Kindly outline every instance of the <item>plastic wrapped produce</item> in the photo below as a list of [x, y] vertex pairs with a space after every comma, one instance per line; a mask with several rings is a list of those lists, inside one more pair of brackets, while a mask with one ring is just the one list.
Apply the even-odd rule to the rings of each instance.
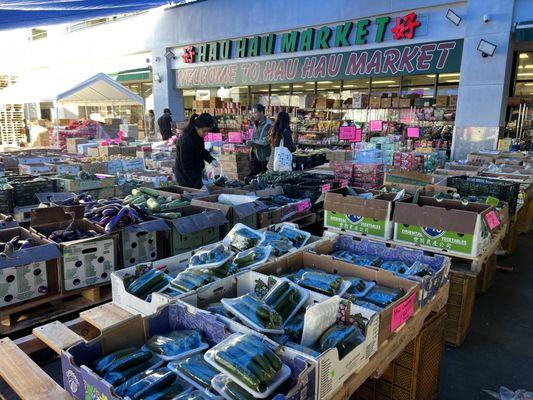
[[379, 307], [386, 308], [390, 304], [403, 296], [404, 292], [400, 289], [395, 289], [376, 284], [363, 298], [361, 299], [374, 304]]
[[254, 296], [249, 294], [244, 295], [234, 299], [222, 299], [222, 302], [229, 311], [240, 319], [252, 326], [251, 327], [268, 330], [277, 329], [281, 329], [283, 322], [282, 317], [271, 307], [261, 300]]
[[218, 244], [211, 245], [201, 249], [192, 256], [189, 263], [190, 267], [202, 267], [206, 268], [213, 267], [217, 267], [225, 263], [233, 254], [229, 248], [221, 243], [216, 243]]
[[208, 345], [203, 342], [202, 334], [198, 331], [188, 330], [176, 330], [163, 335], [154, 335], [148, 339], [145, 345], [146, 348], [155, 354], [164, 358], [176, 358], [203, 349]]
[[363, 332], [359, 327], [352, 325], [345, 327], [334, 325], [327, 330], [321, 337], [318, 344], [318, 348], [321, 353], [331, 348], [337, 348], [340, 358], [342, 358], [357, 346], [363, 342], [365, 338]]
[[186, 377], [189, 381], [194, 382], [196, 387], [211, 390], [211, 380], [220, 372], [205, 361], [202, 353], [199, 353], [192, 356], [176, 361], [172, 361], [167, 365], [170, 369]]
[[171, 283], [171, 287], [172, 287], [184, 293], [194, 290], [207, 284], [215, 281], [216, 279], [211, 270], [187, 269], [179, 274]]
[[320, 272], [304, 272], [301, 278], [297, 283], [301, 286], [306, 288], [310, 290], [316, 291], [320, 293], [332, 296], [338, 293], [339, 290], [343, 281], [341, 277], [337, 275]]
[[248, 250], [258, 245], [262, 241], [263, 237], [258, 233], [251, 229], [244, 226], [229, 233], [230, 242], [232, 246], [240, 251]]

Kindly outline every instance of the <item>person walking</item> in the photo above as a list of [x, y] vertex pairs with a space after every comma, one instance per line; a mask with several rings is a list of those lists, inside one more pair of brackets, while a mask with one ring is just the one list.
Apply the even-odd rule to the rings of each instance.
[[204, 138], [212, 129], [215, 125], [215, 120], [209, 113], [204, 113], [200, 115], [193, 114], [190, 119], [188, 124], [179, 138], [176, 145], [177, 154], [176, 158], [175, 173], [178, 184], [182, 186], [199, 189], [203, 187], [202, 177], [202, 173], [205, 168], [205, 162], [212, 164], [215, 168], [219, 166], [218, 161], [204, 148]]
[[163, 140], [167, 140], [171, 138], [172, 136], [172, 121], [171, 112], [169, 108], [165, 108], [163, 114], [159, 118], [157, 122], [158, 124], [159, 130], [161, 134]]
[[152, 109], [148, 111], [147, 121], [148, 129], [148, 136], [150, 139], [155, 138], [155, 116], [154, 109], [153, 111]]
[[286, 147], [292, 154], [296, 149], [293, 141], [292, 134], [290, 127], [290, 117], [288, 113], [283, 111], [279, 112], [273, 127], [270, 132], [269, 138], [269, 142], [271, 146], [271, 150], [267, 166], [267, 170], [273, 170], [274, 164], [275, 148], [280, 146], [283, 139], [283, 147]]
[[267, 165], [271, 151], [271, 145], [269, 141], [269, 133], [272, 128], [272, 124], [269, 119], [265, 115], [265, 107], [261, 104], [256, 104], [253, 109], [253, 115], [255, 126], [251, 138], [250, 143], [252, 147], [252, 170], [253, 176], [267, 171]]

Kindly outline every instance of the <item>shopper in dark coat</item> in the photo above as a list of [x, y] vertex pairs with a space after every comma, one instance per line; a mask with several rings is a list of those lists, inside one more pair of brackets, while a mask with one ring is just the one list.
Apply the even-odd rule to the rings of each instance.
[[157, 122], [163, 140], [167, 140], [171, 138], [172, 136], [172, 120], [171, 113], [170, 109], [166, 108], [165, 108], [162, 116], [160, 116]]
[[290, 117], [287, 112], [281, 111], [283, 112], [279, 112], [273, 127], [270, 132], [269, 137], [269, 142], [271, 146], [271, 150], [267, 166], [267, 170], [273, 170], [275, 152], [275, 148], [280, 146], [282, 140], [283, 138], [283, 146], [287, 148], [292, 154], [296, 149], [292, 136], [292, 133], [290, 127]]
[[209, 113], [204, 113], [199, 116], [193, 113], [188, 125], [184, 130], [177, 143], [177, 150], [175, 174], [178, 184], [182, 186], [200, 189], [203, 185], [202, 178], [202, 173], [205, 167], [205, 162], [212, 163], [216, 168], [219, 164], [204, 147], [204, 138], [211, 130], [215, 124], [214, 118]]

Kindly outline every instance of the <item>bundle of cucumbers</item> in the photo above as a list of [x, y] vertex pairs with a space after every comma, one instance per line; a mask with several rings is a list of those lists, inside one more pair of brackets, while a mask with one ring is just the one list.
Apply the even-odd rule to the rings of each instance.
[[327, 295], [331, 296], [336, 295], [341, 287], [343, 281], [341, 277], [337, 275], [321, 272], [308, 271], [303, 273], [300, 278], [297, 278], [296, 283], [301, 286], [308, 289]]
[[234, 261], [230, 259], [227, 262], [220, 266], [215, 268], [211, 268], [209, 271], [214, 277], [219, 278], [224, 278], [235, 274], [239, 272], [240, 268]]
[[240, 251], [244, 251], [252, 248], [258, 245], [262, 239], [262, 236], [258, 233], [248, 228], [243, 227], [232, 232], [230, 234], [231, 245], [235, 248]]
[[350, 285], [346, 292], [343, 294], [343, 298], [350, 299], [348, 300], [353, 301], [356, 299], [361, 298], [376, 284], [373, 282], [366, 281], [360, 278], [354, 278], [350, 280]]
[[159, 270], [155, 269], [152, 269], [147, 272], [133, 279], [125, 288], [126, 291], [131, 294], [144, 300], [151, 294], [155, 292], [158, 292], [166, 287], [171, 282], [171, 277]]
[[211, 380], [219, 373], [218, 370], [213, 367], [204, 360], [203, 353], [199, 353], [189, 357], [175, 361], [171, 361], [168, 365], [170, 369], [181, 374], [197, 384], [199, 388], [201, 388], [212, 391]]
[[305, 243], [307, 239], [307, 235], [302, 231], [293, 228], [288, 226], [284, 226], [279, 232], [280, 235], [286, 238], [291, 242], [294, 247], [298, 248], [302, 247]]
[[146, 349], [159, 356], [166, 358], [176, 357], [190, 351], [196, 350], [204, 346], [203, 337], [199, 331], [191, 330], [176, 330], [165, 334], [160, 334], [154, 335], [148, 339], [145, 345]]
[[246, 250], [237, 254], [233, 261], [239, 268], [245, 268], [265, 258], [266, 254], [264, 248], [260, 246], [256, 246], [248, 250]]
[[364, 333], [357, 325], [351, 325], [344, 327], [335, 324], [331, 327], [319, 338], [318, 349], [320, 352], [324, 352], [332, 348], [337, 348], [340, 358], [342, 358], [365, 340]]
[[126, 204], [130, 204], [135, 206], [140, 209], [144, 213], [156, 217], [168, 219], [175, 219], [181, 217], [180, 208], [187, 206], [190, 204], [188, 200], [182, 199], [173, 199], [172, 196], [165, 197], [161, 191], [145, 187], [141, 187], [132, 190], [132, 194], [125, 197], [123, 202]]
[[222, 374], [221, 374], [216, 378], [220, 380], [220, 385], [221, 389], [224, 393], [224, 397], [228, 399], [235, 400], [254, 400], [255, 398], [251, 394], [234, 382], [228, 377]]
[[211, 270], [199, 269], [186, 269], [186, 270], [178, 274], [176, 278], [171, 281], [171, 287], [180, 291], [184, 293], [194, 290], [207, 284], [215, 281], [216, 278]]
[[372, 288], [362, 299], [362, 300], [373, 304], [381, 308], [385, 308], [395, 301], [401, 298], [406, 292], [402, 289], [396, 289], [376, 284]]
[[232, 253], [230, 248], [222, 243], [217, 244], [200, 250], [193, 255], [190, 260], [189, 264], [196, 267], [199, 266], [211, 264], [218, 263], [228, 258]]
[[225, 304], [229, 304], [229, 311], [237, 315], [234, 311], [235, 311], [241, 314], [258, 326], [264, 329], [277, 329], [281, 327], [283, 323], [283, 319], [278, 312], [277, 312], [263, 301], [256, 297], [250, 294], [246, 294], [231, 300]]
[[135, 377], [135, 380], [128, 386], [120, 389], [121, 396], [130, 398], [132, 400], [150, 400], [173, 399], [184, 391], [184, 386], [181, 382], [176, 380], [177, 374], [166, 367], [162, 367], [155, 370], [149, 370]]
[[134, 348], [126, 348], [114, 352], [100, 358], [93, 363], [93, 370], [115, 388], [134, 376], [152, 367], [149, 361], [153, 355], [150, 351], [141, 350]]
[[276, 285], [264, 298], [264, 302], [279, 314], [283, 318], [284, 322], [296, 308], [301, 300], [301, 296], [297, 288], [287, 280], [283, 280], [280, 284]]
[[293, 247], [292, 243], [287, 237], [283, 236], [276, 232], [272, 231], [265, 231], [264, 234], [265, 237], [261, 243], [261, 246], [265, 246], [270, 245], [272, 248], [271, 253], [277, 257], [281, 256], [288, 253]]
[[280, 358], [263, 342], [258, 338], [250, 334], [246, 334], [230, 338], [225, 342], [221, 344], [211, 351], [215, 362], [225, 371], [251, 389], [258, 392], [264, 392], [282, 368], [282, 364]]

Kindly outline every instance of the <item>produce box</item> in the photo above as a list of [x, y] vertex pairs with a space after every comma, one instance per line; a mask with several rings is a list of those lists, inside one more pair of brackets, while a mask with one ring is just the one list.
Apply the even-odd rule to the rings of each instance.
[[67, 162], [55, 162], [57, 163], [49, 164], [51, 167], [51, 171], [60, 174], [72, 175], [76, 175], [80, 172], [81, 168], [80, 164], [73, 163]]
[[124, 172], [139, 171], [143, 171], [145, 167], [143, 158], [133, 158], [135, 159], [126, 160], [122, 160], [122, 169]]
[[37, 175], [43, 173], [47, 173], [52, 172], [52, 168], [50, 164], [42, 163], [35, 163], [33, 164], [19, 164], [19, 173], [22, 175], [26, 174], [27, 175]]
[[[290, 349], [304, 359], [315, 365], [315, 378], [313, 384], [314, 396], [308, 391], [306, 396], [301, 398], [325, 398], [355, 372], [361, 370], [378, 348], [378, 340], [379, 318], [375, 312], [352, 304], [344, 299], [338, 306], [340, 311], [335, 315], [342, 316], [340, 323], [348, 323], [343, 318], [358, 313], [367, 319], [365, 340], [340, 359], [337, 348], [332, 348], [321, 354], [313, 356], [303, 352], [299, 349], [291, 349], [290, 345], [283, 346], [286, 349]], [[239, 275], [227, 286], [215, 291], [214, 287], [184, 296], [178, 301], [203, 308], [224, 298], [232, 298], [252, 292], [260, 297], [265, 295], [277, 282], [279, 278], [268, 276], [254, 271], [250, 271]], [[303, 307], [304, 309], [327, 301], [328, 297], [317, 293], [309, 292], [309, 297]], [[223, 317], [218, 317], [226, 323], [232, 331], [246, 333], [251, 329], [238, 322], [233, 321]], [[322, 328], [322, 332], [337, 322], [333, 319], [332, 323]], [[269, 339], [275, 340], [275, 335], [269, 334]]]
[[0, 258], [0, 309], [32, 299], [47, 295], [59, 293], [59, 265], [61, 253], [55, 244], [21, 227], [12, 227], [7, 229], [0, 229], [0, 241], [6, 243], [18, 236], [20, 240], [33, 240], [33, 245], [25, 249], [16, 249], [10, 254]]
[[67, 177], [63, 176], [54, 178], [57, 182], [57, 188], [62, 191], [73, 192], [78, 192], [88, 190], [114, 186], [116, 183], [116, 177], [111, 175], [97, 174], [97, 179], [81, 179], [76, 176], [72, 177]]
[[88, 157], [94, 157], [96, 158], [101, 156], [100, 149], [102, 148], [98, 147], [88, 147], [86, 153]]
[[28, 155], [26, 156], [18, 156], [18, 165], [25, 164], [43, 164], [51, 161], [48, 157], [33, 155]]
[[438, 200], [428, 197], [420, 197], [416, 205], [407, 200], [397, 202], [392, 218], [394, 223], [394, 240], [400, 242], [419, 245], [461, 255], [479, 256], [490, 243], [491, 233], [485, 220], [496, 213], [491, 206], [478, 203], [470, 203], [464, 206], [461, 201], [449, 200]]
[[85, 190], [82, 192], [93, 197], [93, 200], [108, 199], [122, 195], [116, 191], [120, 189], [118, 186], [113, 186], [109, 187], [101, 188]]
[[49, 192], [56, 192], [56, 181], [45, 177], [36, 177], [23, 175], [23, 176], [9, 177], [9, 183], [13, 188], [13, 198], [14, 206], [21, 207], [29, 206], [39, 204], [36, 193]]
[[168, 234], [170, 227], [165, 221], [157, 219], [140, 223], [122, 228], [120, 232], [121, 248], [121, 258], [122, 262], [121, 267], [127, 267], [135, 265], [139, 263], [151, 261], [161, 258], [168, 254], [169, 250], [168, 241]]
[[344, 278], [351, 277], [361, 278], [367, 281], [373, 281], [380, 285], [395, 289], [400, 289], [405, 295], [390, 304], [380, 312], [379, 331], [379, 345], [392, 336], [394, 332], [401, 328], [406, 321], [412, 316], [419, 307], [419, 283], [396, 276], [388, 270], [373, 270], [365, 267], [361, 267], [350, 263], [311, 253], [307, 251], [301, 251], [259, 267], [255, 271], [266, 275], [281, 276], [294, 273], [303, 268], [314, 268], [332, 274], [336, 274]]
[[218, 241], [220, 237], [220, 229], [226, 222], [224, 215], [220, 210], [207, 209], [203, 207], [194, 206], [190, 205], [179, 209], [182, 217], [174, 220], [166, 220], [171, 227], [171, 253], [174, 255], [194, 250], [202, 246]]
[[100, 146], [99, 147], [99, 152], [100, 156], [108, 157], [114, 155], [119, 155], [121, 154], [121, 150], [120, 146], [113, 145], [109, 145], [107, 146], [102, 145]]
[[107, 162], [107, 171], [106, 173], [110, 175], [115, 175], [118, 173], [123, 172], [123, 167], [122, 160], [116, 159], [118, 160], [111, 160]]
[[93, 229], [100, 236], [59, 243], [58, 245], [62, 253], [61, 262], [61, 269], [62, 290], [66, 292], [97, 284], [109, 282], [111, 273], [117, 264], [118, 253], [116, 248], [117, 234], [106, 234], [103, 228], [84, 219], [84, 205], [74, 207], [61, 207], [37, 208], [31, 211], [31, 231], [46, 238], [53, 232], [59, 230], [64, 230], [68, 228], [85, 232]]
[[372, 199], [367, 199], [351, 196], [346, 188], [341, 188], [326, 193], [324, 204], [324, 226], [330, 228], [388, 240], [392, 238], [393, 230], [393, 223], [391, 219], [397, 195], [392, 193], [388, 194], [380, 193], [376, 191], [369, 191], [359, 188], [352, 189], [358, 194], [368, 193], [372, 195]]
[[199, 197], [192, 200], [191, 205], [220, 210], [223, 214], [227, 221], [225, 225], [221, 227], [220, 236], [223, 239], [235, 224], [241, 223], [255, 229], [257, 228], [257, 213], [264, 210], [268, 207], [256, 199], [256, 201], [250, 201], [232, 206], [225, 203], [221, 203], [220, 200], [229, 199], [245, 201], [254, 199], [243, 195], [219, 194], [221, 195], [216, 194], [203, 197]]
[[98, 148], [99, 146], [99, 144], [95, 142], [90, 142], [86, 143], [82, 143], [77, 145], [77, 153], [87, 155], [88, 153], [88, 149], [93, 148]]
[[[136, 315], [107, 329], [94, 339], [87, 342], [81, 342], [62, 352], [61, 358], [64, 387], [73, 397], [82, 400], [90, 398], [121, 400], [109, 383], [95, 373], [91, 368], [95, 361], [105, 355], [124, 348], [131, 347], [140, 348], [153, 334], [163, 334], [175, 330], [195, 330], [201, 333], [210, 348], [228, 337], [230, 333], [225, 325], [212, 316], [182, 304], [172, 303], [161, 309], [157, 314], [145, 317]], [[305, 398], [307, 393], [314, 397], [314, 368], [307, 363], [302, 357], [290, 350], [280, 349], [279, 353], [283, 362], [291, 367], [291, 376], [288, 381], [288, 386], [294, 385], [284, 394], [276, 394], [272, 400], [294, 400]], [[260, 336], [261, 340], [273, 345], [266, 337]]]
[[84, 144], [88, 142], [87, 138], [81, 137], [76, 137], [74, 138], [67, 138], [66, 141], [66, 145], [67, 153], [72, 154], [77, 154], [78, 152], [78, 144]]
[[105, 162], [83, 162], [79, 165], [81, 165], [81, 169], [90, 173], [99, 174], [108, 174], [108, 163], [107, 161]]
[[[349, 236], [341, 236], [335, 239], [316, 242], [308, 246], [308, 251], [320, 255], [336, 258], [330, 254], [336, 251], [347, 251], [365, 256], [376, 257], [384, 261], [401, 261], [410, 266], [416, 262], [422, 263], [428, 265], [431, 270], [431, 275], [422, 277], [410, 275], [401, 275], [407, 279], [413, 280], [420, 283], [420, 303], [423, 307], [438, 291], [448, 281], [451, 262], [450, 258], [442, 255], [428, 253], [421, 250], [411, 249], [400, 246], [394, 247], [380, 242], [369, 240], [364, 238], [359, 240]], [[361, 265], [361, 266], [380, 271], [380, 267], [371, 265]], [[340, 259], [342, 262], [347, 260]]]

